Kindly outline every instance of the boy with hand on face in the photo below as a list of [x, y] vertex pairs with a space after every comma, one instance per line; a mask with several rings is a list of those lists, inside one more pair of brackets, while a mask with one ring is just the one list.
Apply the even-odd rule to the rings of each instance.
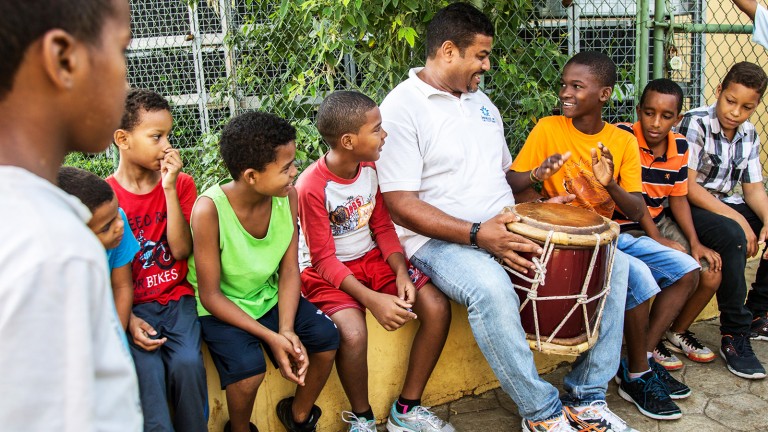
[[196, 193], [195, 184], [190, 176], [181, 172], [182, 163], [179, 151], [172, 148], [168, 140], [173, 124], [170, 105], [162, 96], [150, 90], [130, 89], [120, 127], [112, 135], [121, 155], [118, 168], [106, 181], [111, 185], [128, 219], [130, 228], [140, 244], [140, 250], [132, 265], [134, 304], [128, 327], [129, 340], [138, 376], [146, 430], [207, 432], [207, 387], [201, 349], [200, 325], [197, 318], [193, 288], [186, 280], [188, 256], [192, 253], [192, 239], [189, 226], [189, 220]]

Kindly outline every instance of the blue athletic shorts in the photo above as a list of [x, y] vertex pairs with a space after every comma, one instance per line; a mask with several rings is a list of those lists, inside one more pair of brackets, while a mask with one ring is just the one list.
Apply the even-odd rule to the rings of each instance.
[[[199, 317], [201, 323], [203, 336], [219, 375], [222, 390], [228, 385], [266, 372], [265, 350], [275, 368], [277, 365], [268, 345], [250, 333], [226, 323], [212, 316]], [[338, 349], [339, 343], [338, 331], [331, 319], [302, 297], [300, 297], [295, 319], [294, 330], [309, 353], [323, 352]], [[278, 306], [277, 305], [256, 321], [271, 330], [277, 332], [279, 328]]]

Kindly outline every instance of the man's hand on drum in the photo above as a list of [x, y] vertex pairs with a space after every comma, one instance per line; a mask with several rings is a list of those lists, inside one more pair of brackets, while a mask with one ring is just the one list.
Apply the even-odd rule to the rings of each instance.
[[366, 302], [366, 306], [386, 331], [393, 331], [398, 329], [406, 323], [418, 317], [412, 311], [412, 305], [404, 300], [392, 295], [371, 291], [372, 297], [370, 301]]
[[539, 255], [543, 252], [540, 246], [526, 238], [511, 232], [507, 229], [506, 224], [519, 221], [519, 218], [511, 212], [497, 214], [498, 215], [482, 223], [480, 229], [477, 234], [477, 246], [492, 254], [495, 257], [501, 259], [506, 265], [515, 270], [523, 273], [527, 273], [535, 268], [532, 262], [517, 254], [523, 252], [533, 253]]
[[715, 272], [719, 272], [722, 267], [722, 261], [720, 255], [715, 251], [702, 245], [701, 243], [691, 244], [691, 255], [697, 262], [702, 259], [706, 260], [709, 265], [708, 271]]
[[[591, 153], [593, 172], [596, 178], [602, 186], [607, 187], [610, 183], [614, 181], [614, 169], [613, 156], [607, 147], [600, 142], [598, 142], [598, 149], [592, 149]], [[598, 150], [600, 153], [600, 157], [598, 157]]]
[[571, 156], [571, 152], [566, 152], [563, 154], [554, 154], [546, 158], [539, 167], [535, 168], [532, 174], [535, 178], [542, 182], [546, 180], [556, 173]]

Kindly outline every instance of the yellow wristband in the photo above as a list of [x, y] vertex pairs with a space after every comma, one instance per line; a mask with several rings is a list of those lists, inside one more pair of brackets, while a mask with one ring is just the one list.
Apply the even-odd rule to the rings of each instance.
[[536, 171], [538, 167], [533, 169], [529, 172], [529, 176], [531, 183], [535, 184], [537, 183], [541, 183], [541, 181], [534, 173], [534, 171]]

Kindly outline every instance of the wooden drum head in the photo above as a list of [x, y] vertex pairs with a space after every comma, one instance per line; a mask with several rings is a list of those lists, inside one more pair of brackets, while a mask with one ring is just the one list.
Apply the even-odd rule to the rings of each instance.
[[619, 232], [618, 224], [588, 210], [564, 204], [548, 203], [524, 203], [511, 207], [506, 207], [503, 211], [510, 211], [520, 217], [521, 221], [507, 224], [508, 230], [539, 242], [545, 242], [550, 232], [554, 231], [551, 241], [558, 245], [573, 246], [593, 246], [597, 243], [605, 244], [616, 238]]

